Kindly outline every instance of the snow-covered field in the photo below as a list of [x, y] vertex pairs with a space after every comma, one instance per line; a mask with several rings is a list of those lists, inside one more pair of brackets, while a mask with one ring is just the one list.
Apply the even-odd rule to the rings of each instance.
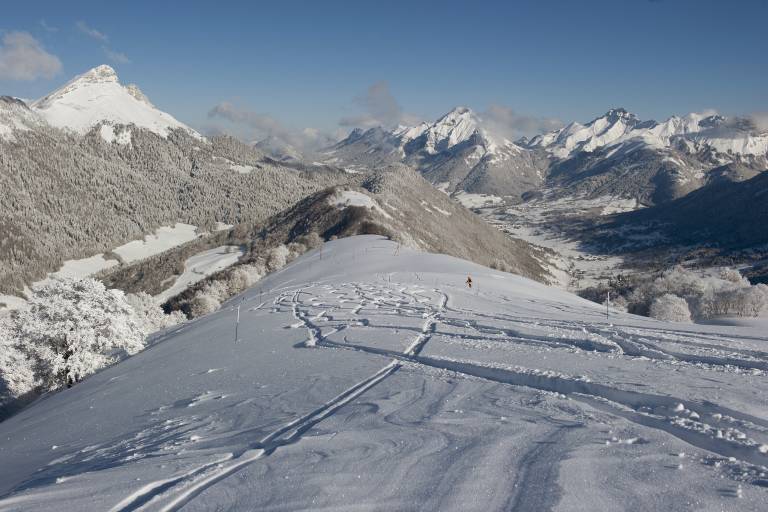
[[243, 249], [237, 246], [221, 246], [216, 248], [201, 252], [189, 258], [185, 262], [185, 268], [183, 273], [176, 278], [172, 286], [155, 296], [155, 300], [159, 303], [165, 302], [170, 298], [182, 292], [192, 285], [200, 281], [206, 277], [214, 273], [224, 269], [236, 263], [244, 253]]
[[[135, 240], [122, 245], [112, 250], [112, 253], [117, 254], [124, 263], [130, 263], [164, 252], [201, 236], [197, 230], [197, 226], [177, 222], [174, 226], [162, 226], [156, 229], [154, 234], [147, 234], [143, 240]], [[103, 252], [90, 257], [74, 260], [68, 260], [64, 262], [59, 270], [48, 274], [47, 278], [32, 284], [40, 285], [53, 278], [61, 277], [84, 278], [120, 264], [117, 259], [105, 257]], [[199, 258], [206, 269], [192, 270], [195, 276], [202, 274], [199, 278], [188, 279], [187, 273], [178, 279], [185, 280], [187, 286], [196, 282], [210, 274], [232, 264], [237, 261], [239, 255], [233, 261], [230, 255], [220, 259], [216, 262], [210, 262], [210, 251], [205, 251], [192, 258]], [[23, 307], [27, 303], [24, 298], [7, 295], [0, 295], [0, 314], [6, 314], [11, 310]], [[178, 281], [174, 286], [174, 293], [169, 296], [167, 290], [163, 295], [167, 298], [183, 291], [186, 287], [179, 288]], [[215, 227], [216, 231], [228, 229], [233, 226], [218, 222]], [[229, 261], [222, 267], [220, 263]], [[212, 251], [221, 251], [221, 247]], [[198, 264], [196, 259], [193, 264]]]
[[241, 174], [248, 174], [252, 172], [255, 168], [253, 166], [247, 165], [234, 164], [230, 165], [230, 170], [234, 171]]
[[328, 198], [330, 204], [340, 209], [344, 209], [349, 206], [362, 207], [375, 210], [387, 218], [391, 218], [391, 216], [378, 205], [377, 201], [368, 195], [363, 193], [351, 190], [346, 190], [342, 191], [338, 191]]
[[[614, 312], [607, 320], [604, 308], [565, 292], [447, 256], [415, 253], [376, 236], [338, 240], [303, 256], [213, 314], [158, 335], [154, 346], [74, 387], [41, 400], [0, 425], [0, 509], [7, 510], [475, 510], [659, 510], [764, 510], [768, 497], [768, 336], [761, 327], [671, 324]], [[476, 286], [470, 290], [463, 284], [469, 273]]]
[[162, 226], [157, 229], [154, 234], [149, 234], [145, 236], [143, 240], [134, 240], [116, 248], [112, 251], [119, 256], [124, 262], [128, 263], [149, 257], [195, 239], [199, 236], [196, 226], [182, 223], [177, 223], [173, 226]]
[[102, 270], [116, 266], [119, 262], [113, 259], [106, 259], [103, 253], [90, 257], [77, 260], [69, 260], [65, 261], [59, 270], [49, 275], [49, 278], [63, 277], [80, 278], [86, 277]]
[[459, 191], [454, 196], [454, 198], [467, 208], [478, 208], [501, 204], [504, 200], [500, 197], [492, 195], [470, 193], [463, 191]]

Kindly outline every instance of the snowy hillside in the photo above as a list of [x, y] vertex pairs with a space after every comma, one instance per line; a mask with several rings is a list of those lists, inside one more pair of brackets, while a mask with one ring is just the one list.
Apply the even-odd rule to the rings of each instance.
[[82, 135], [98, 124], [103, 124], [100, 135], [108, 142], [117, 141], [121, 143], [130, 143], [130, 133], [123, 132], [115, 133], [113, 126], [133, 124], [140, 128], [144, 128], [163, 137], [167, 137], [169, 130], [180, 128], [200, 139], [200, 135], [168, 114], [157, 109], [140, 90], [136, 85], [122, 86], [114, 69], [107, 65], [101, 65], [76, 77], [56, 91], [32, 103], [31, 107], [53, 126], [70, 130]]
[[[724, 327], [671, 324], [611, 312], [607, 321], [604, 307], [534, 282], [446, 256], [415, 253], [377, 236], [341, 239], [305, 255], [211, 315], [160, 335], [155, 346], [62, 392], [45, 398], [0, 425], [0, 508], [4, 510], [367, 510], [763, 510], [768, 497], [768, 408], [766, 382], [768, 337], [759, 327]], [[464, 283], [468, 273], [475, 281], [471, 290]]]

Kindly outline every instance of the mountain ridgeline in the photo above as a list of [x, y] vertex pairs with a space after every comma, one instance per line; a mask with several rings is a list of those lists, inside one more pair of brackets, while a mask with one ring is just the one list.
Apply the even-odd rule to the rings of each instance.
[[613, 109], [586, 124], [574, 123], [530, 139], [511, 141], [492, 132], [478, 115], [466, 108], [460, 106], [434, 122], [388, 130], [380, 128], [353, 131], [349, 136], [325, 152], [326, 162], [354, 169], [374, 168], [384, 163], [403, 162], [419, 170], [431, 183], [446, 191], [491, 194], [513, 202], [543, 191], [562, 196], [577, 195], [590, 197], [613, 196], [633, 198], [646, 205], [660, 204], [682, 196], [707, 184], [720, 180], [739, 181], [751, 178], [768, 167], [768, 133], [760, 132], [749, 120], [697, 114], [670, 118], [663, 122], [642, 121], [624, 109]]
[[[152, 232], [158, 227], [180, 222], [197, 226], [199, 231], [212, 231], [217, 224], [237, 225], [235, 232], [210, 238], [248, 246], [261, 243], [267, 225], [271, 232], [283, 232], [279, 223], [290, 219], [328, 237], [370, 232], [373, 225], [409, 246], [443, 252], [544, 280], [545, 273], [533, 249], [523, 242], [511, 240], [437, 191], [410, 169], [383, 161], [378, 170], [391, 175], [350, 173], [337, 166], [278, 161], [254, 147], [227, 136], [206, 138], [153, 105], [136, 85], [121, 86], [114, 69], [101, 65], [73, 79], [58, 90], [30, 104], [14, 98], [0, 97], [0, 232], [0, 293], [19, 294], [27, 285], [58, 269], [64, 261], [104, 253], [119, 260], [111, 249]], [[387, 191], [385, 206], [373, 212], [351, 206], [343, 216], [337, 219], [340, 210], [326, 201], [334, 186], [361, 186], [371, 178]], [[192, 245], [151, 260], [156, 268], [169, 268], [167, 278], [180, 269]], [[135, 265], [120, 265], [121, 273], [136, 281], [143, 270]], [[289, 215], [279, 213], [300, 203]], [[109, 284], [120, 288], [121, 283], [112, 279]]]

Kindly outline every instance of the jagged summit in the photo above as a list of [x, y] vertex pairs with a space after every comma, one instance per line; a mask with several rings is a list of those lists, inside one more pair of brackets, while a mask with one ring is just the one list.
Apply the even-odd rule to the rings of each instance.
[[606, 113], [599, 117], [586, 124], [588, 126], [602, 119], [610, 123], [615, 123], [621, 120], [628, 122], [634, 122], [639, 120], [636, 115], [632, 113], [621, 107], [609, 109]]
[[131, 95], [138, 100], [143, 102], [150, 106], [154, 107], [154, 106], [147, 97], [136, 84], [128, 84], [125, 88]]
[[[156, 108], [136, 85], [123, 86], [113, 68], [107, 65], [100, 65], [76, 77], [57, 90], [31, 104], [32, 109], [36, 111], [51, 125], [81, 134], [87, 133], [96, 125], [132, 125], [146, 129], [165, 138], [172, 129], [183, 129], [197, 137], [201, 136], [168, 114]], [[111, 142], [115, 136], [110, 128], [102, 129], [102, 137]], [[121, 140], [128, 140], [124, 136]]]
[[470, 108], [460, 106], [452, 110], [443, 116], [425, 130], [426, 136], [425, 150], [431, 154], [449, 149], [469, 139], [477, 133], [479, 125], [479, 119]]
[[87, 81], [96, 83], [101, 82], [118, 82], [119, 80], [116, 71], [109, 65], [104, 64], [98, 66], [75, 78], [75, 80]]

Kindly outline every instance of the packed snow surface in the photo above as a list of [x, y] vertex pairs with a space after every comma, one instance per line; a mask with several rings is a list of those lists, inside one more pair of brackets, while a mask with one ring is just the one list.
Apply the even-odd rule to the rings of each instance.
[[[151, 348], [64, 391], [46, 397], [0, 425], [0, 510], [156, 511], [261, 510], [637, 510], [764, 510], [768, 497], [768, 335], [759, 328], [673, 324], [612, 312], [563, 291], [451, 257], [412, 252], [380, 237], [368, 236], [337, 240], [305, 255], [208, 316], [157, 335]], [[469, 274], [475, 282], [471, 290], [464, 283]]]

